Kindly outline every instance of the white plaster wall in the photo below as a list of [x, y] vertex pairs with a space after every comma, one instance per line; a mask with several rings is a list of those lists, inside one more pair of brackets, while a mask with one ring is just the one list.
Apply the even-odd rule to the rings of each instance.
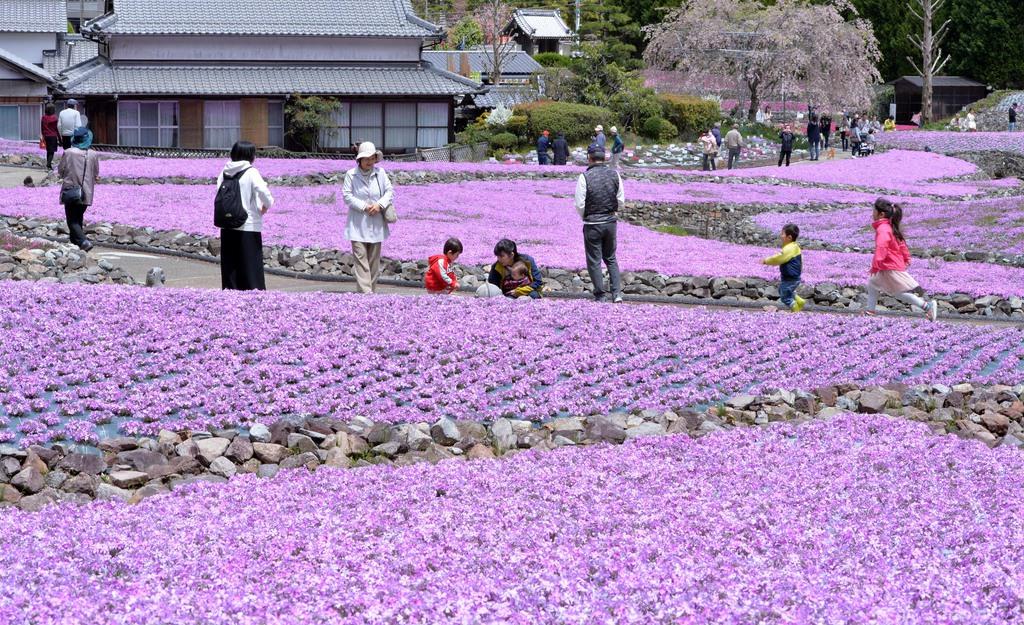
[[389, 61], [415, 62], [419, 60], [420, 39], [378, 39], [372, 38], [350, 39], [335, 37], [237, 37], [117, 36], [110, 39], [110, 56], [113, 61], [235, 61], [266, 62], [284, 61], [299, 62]]
[[55, 50], [57, 35], [53, 33], [0, 33], [0, 47], [31, 63], [39, 64], [43, 62], [42, 50]]

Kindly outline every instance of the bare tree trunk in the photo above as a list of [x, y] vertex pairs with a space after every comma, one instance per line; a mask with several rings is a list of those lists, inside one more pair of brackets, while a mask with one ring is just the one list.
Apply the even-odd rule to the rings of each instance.
[[748, 121], [752, 122], [756, 120], [757, 113], [760, 107], [760, 96], [758, 90], [758, 85], [757, 81], [755, 81], [747, 84], [750, 92], [750, 102], [748, 110]]
[[921, 120], [922, 125], [932, 121], [932, 107], [933, 79], [934, 75], [940, 73], [951, 57], [943, 56], [941, 48], [938, 48], [945, 37], [950, 20], [948, 20], [933, 33], [932, 19], [946, 0], [911, 0], [908, 4], [909, 11], [922, 22], [922, 36], [908, 35], [908, 39], [921, 51], [921, 63], [920, 67], [911, 57], [907, 58], [922, 77]]

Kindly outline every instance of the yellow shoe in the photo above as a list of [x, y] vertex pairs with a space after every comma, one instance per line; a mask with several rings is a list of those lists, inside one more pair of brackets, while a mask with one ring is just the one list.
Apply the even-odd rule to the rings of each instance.
[[806, 303], [806, 300], [798, 296], [794, 296], [795, 300], [792, 306], [792, 312], [800, 312], [804, 307]]

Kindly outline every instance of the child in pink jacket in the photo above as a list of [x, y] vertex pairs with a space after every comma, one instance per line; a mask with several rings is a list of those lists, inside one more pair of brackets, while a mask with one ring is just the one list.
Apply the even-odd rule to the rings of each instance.
[[874, 316], [879, 292], [884, 292], [907, 304], [923, 309], [928, 320], [935, 321], [937, 317], [937, 303], [934, 299], [928, 303], [914, 292], [921, 290], [919, 284], [906, 270], [911, 261], [909, 250], [900, 228], [902, 217], [902, 207], [883, 198], [878, 198], [874, 204], [873, 225], [875, 232], [875, 249], [870, 272], [871, 276], [867, 284], [867, 303], [864, 313]]

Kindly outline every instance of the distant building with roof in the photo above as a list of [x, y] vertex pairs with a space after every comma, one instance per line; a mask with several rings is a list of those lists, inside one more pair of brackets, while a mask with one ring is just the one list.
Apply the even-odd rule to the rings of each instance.
[[569, 55], [572, 46], [573, 34], [562, 18], [559, 10], [549, 9], [518, 9], [513, 14], [509, 24], [505, 27], [503, 34], [512, 38], [530, 56], [540, 53], [557, 53], [563, 55]]
[[[989, 90], [985, 84], [962, 76], [935, 76], [932, 80], [932, 119], [940, 119], [953, 116], [964, 107], [987, 96]], [[896, 123], [909, 124], [913, 115], [921, 112], [923, 87], [923, 78], [919, 76], [903, 76], [886, 84], [893, 86], [896, 109]]]
[[0, 138], [18, 140], [37, 140], [40, 133], [39, 123], [43, 103], [48, 99], [53, 77], [43, 68], [45, 52], [56, 49], [59, 37], [67, 28], [65, 0], [0, 0]]
[[446, 50], [424, 51], [423, 57], [434, 65], [483, 82], [483, 93], [474, 96], [471, 102], [466, 102], [459, 110], [459, 116], [466, 119], [474, 119], [484, 110], [493, 109], [500, 103], [510, 108], [520, 104], [536, 101], [541, 97], [541, 74], [545, 68], [523, 50], [513, 50], [503, 59], [499, 86], [492, 84], [493, 52], [486, 48], [475, 48], [467, 50]]
[[423, 47], [441, 40], [444, 30], [415, 16], [408, 0], [379, 0], [373, 4], [351, 0], [303, 0], [301, 8], [275, 0], [250, 0], [242, 10], [230, 0], [112, 0], [112, 11], [83, 25], [82, 36], [98, 45], [99, 57], [75, 64], [73, 52], [59, 82], [64, 95], [83, 101], [97, 142], [135, 146], [225, 149], [241, 138], [263, 146], [289, 146], [285, 104], [294, 94], [334, 97], [339, 105], [320, 137], [322, 148], [348, 151], [354, 141], [374, 141], [384, 152], [397, 153], [444, 145], [453, 139], [454, 106], [480, 90], [479, 83], [434, 65], [420, 56]]

